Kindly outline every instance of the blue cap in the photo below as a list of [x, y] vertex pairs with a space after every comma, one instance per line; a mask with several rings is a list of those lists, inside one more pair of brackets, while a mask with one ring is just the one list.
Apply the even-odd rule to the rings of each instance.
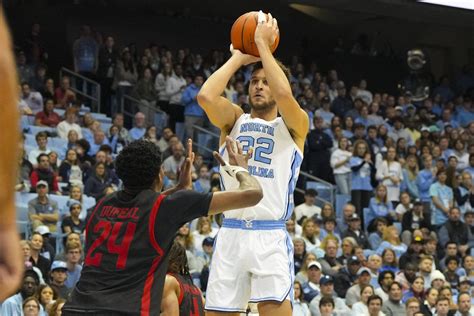
[[334, 284], [334, 278], [332, 276], [328, 275], [323, 275], [320, 279], [320, 285]]
[[67, 266], [66, 262], [62, 261], [54, 261], [52, 264], [51, 268], [51, 272], [55, 270], [60, 269], [67, 270]]
[[213, 246], [214, 244], [214, 238], [210, 237], [207, 237], [203, 240], [202, 245], [203, 246]]

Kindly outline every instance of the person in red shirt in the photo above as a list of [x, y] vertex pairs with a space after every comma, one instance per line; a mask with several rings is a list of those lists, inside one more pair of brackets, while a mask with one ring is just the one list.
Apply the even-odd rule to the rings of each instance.
[[38, 156], [37, 159], [38, 163], [38, 167], [33, 170], [30, 176], [30, 180], [32, 188], [36, 188], [37, 183], [42, 180], [47, 182], [49, 187], [55, 194], [60, 194], [57, 177], [51, 169], [48, 155], [43, 153]]
[[35, 125], [38, 126], [56, 127], [59, 123], [61, 119], [59, 115], [58, 114], [54, 112], [54, 101], [51, 99], [46, 99], [44, 102], [44, 106], [43, 111], [37, 113], [35, 117]]
[[188, 263], [186, 255], [186, 250], [179, 242], [175, 240], [169, 252], [169, 264], [164, 286], [161, 305], [161, 313], [168, 315], [191, 315], [200, 316], [205, 314], [202, 294], [199, 288], [193, 284], [193, 281], [189, 271]]
[[65, 76], [64, 76], [61, 81], [61, 86], [55, 89], [55, 97], [58, 103], [57, 107], [61, 108], [65, 108], [68, 104], [73, 103], [76, 101], [76, 94], [71, 90], [70, 81], [69, 77]]

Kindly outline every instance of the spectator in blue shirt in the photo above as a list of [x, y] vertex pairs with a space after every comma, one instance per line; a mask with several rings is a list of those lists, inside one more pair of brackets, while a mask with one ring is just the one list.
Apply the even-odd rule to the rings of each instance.
[[426, 218], [431, 219], [431, 210], [430, 212], [431, 204], [430, 187], [435, 180], [435, 176], [437, 171], [437, 167], [433, 167], [433, 160], [431, 155], [426, 155], [423, 160], [424, 169], [419, 172], [416, 178], [416, 183], [418, 190], [420, 199], [423, 204], [425, 216]]
[[204, 125], [205, 118], [205, 114], [203, 110], [200, 106], [197, 101], [197, 96], [203, 84], [204, 80], [204, 75], [199, 73], [194, 76], [193, 83], [186, 87], [182, 94], [181, 102], [184, 106], [184, 120], [186, 135], [185, 139], [189, 138], [193, 138], [193, 124], [201, 127]]
[[379, 217], [383, 217], [387, 218], [390, 222], [396, 220], [396, 215], [391, 201], [388, 201], [387, 194], [387, 189], [385, 185], [379, 184], [376, 189], [376, 193], [374, 197], [370, 199], [369, 208], [369, 214], [365, 214], [372, 219]]
[[32, 270], [26, 270], [24, 274], [21, 288], [19, 293], [9, 297], [2, 303], [1, 308], [1, 315], [16, 316], [23, 316], [22, 307], [23, 301], [27, 298], [35, 295], [39, 284], [39, 278], [37, 274]]
[[350, 160], [350, 166], [352, 171], [351, 186], [351, 200], [363, 222], [363, 208], [366, 208], [369, 204], [370, 199], [373, 189], [371, 182], [372, 175], [375, 171], [375, 167], [372, 161], [370, 152], [367, 143], [363, 140], [359, 140], [355, 142], [353, 155]]
[[437, 182], [433, 183], [430, 187], [429, 191], [431, 199], [431, 209], [433, 214], [432, 223], [433, 225], [438, 227], [444, 224], [448, 219], [448, 215], [450, 208], [452, 208], [454, 204], [454, 198], [453, 191], [450, 187], [446, 185], [447, 175], [445, 170], [439, 170], [437, 173]]

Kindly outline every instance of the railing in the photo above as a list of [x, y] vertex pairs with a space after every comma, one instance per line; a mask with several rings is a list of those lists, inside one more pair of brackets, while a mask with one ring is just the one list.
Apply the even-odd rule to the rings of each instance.
[[[335, 205], [335, 186], [331, 183], [307, 173], [308, 172], [300, 171], [300, 178], [303, 177], [307, 181], [313, 181], [318, 183], [326, 187], [329, 191], [329, 200], [319, 196], [316, 197], [316, 200], [325, 203], [330, 203], [331, 205]], [[212, 137], [219, 139], [220, 135], [201, 127], [193, 125], [193, 135], [196, 136], [195, 131], [201, 132], [211, 136]], [[202, 144], [198, 141], [194, 141], [194, 145], [199, 149], [212, 153], [213, 150], [208, 148], [205, 144]], [[300, 188], [296, 187], [295, 192], [299, 193], [304, 194], [305, 190]], [[193, 139], [199, 139], [194, 137]]]
[[[91, 101], [91, 107], [94, 112], [100, 112], [101, 108], [101, 87], [99, 83], [67, 68], [62, 67], [60, 71], [60, 81], [66, 74], [71, 80], [71, 90], [75, 93]], [[77, 87], [78, 82], [82, 83], [82, 87]], [[87, 85], [90, 84], [90, 87]], [[90, 91], [90, 94], [87, 92]]]
[[[308, 179], [323, 185], [328, 188], [329, 192], [329, 200], [327, 200], [319, 196], [316, 197], [316, 200], [320, 201], [324, 203], [329, 203], [334, 206], [335, 204], [336, 187], [331, 183], [319, 178], [312, 175], [304, 171], [300, 171], [300, 177], [304, 177], [307, 182], [309, 180]], [[297, 191], [304, 194], [304, 190], [297, 188]]]
[[212, 156], [212, 152], [218, 149], [209, 149], [208, 145], [207, 147], [206, 145], [208, 144], [201, 144], [199, 140], [199, 134], [196, 138], [196, 132], [200, 132], [210, 136], [212, 138], [219, 139], [220, 135], [213, 132], [209, 130], [196, 125], [193, 125], [193, 141], [194, 139], [193, 145], [198, 149], [210, 154], [211, 158]]
[[138, 99], [126, 94], [123, 94], [120, 101], [120, 112], [123, 113], [126, 122], [130, 124], [130, 128], [133, 123], [133, 119], [137, 111], [139, 106], [143, 106], [148, 108], [155, 112], [155, 116], [153, 121], [159, 135], [161, 135], [163, 129], [167, 126], [167, 122], [168, 116], [165, 112], [158, 108], [149, 104], [142, 102]]

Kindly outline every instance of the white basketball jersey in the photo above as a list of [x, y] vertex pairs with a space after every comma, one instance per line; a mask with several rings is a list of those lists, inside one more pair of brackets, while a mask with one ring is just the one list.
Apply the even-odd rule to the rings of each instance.
[[[225, 217], [243, 220], [286, 220], [290, 218], [294, 207], [293, 194], [299, 173], [303, 155], [290, 134], [282, 118], [279, 117], [272, 121], [267, 121], [257, 118], [253, 118], [248, 114], [243, 114], [237, 120], [230, 134], [233, 139], [237, 139], [243, 147], [244, 154], [249, 147], [253, 147], [253, 154], [248, 163], [249, 173], [257, 178], [263, 190], [263, 199], [254, 207], [233, 210], [225, 212]], [[220, 171], [222, 184], [225, 190], [236, 189], [239, 184], [237, 180], [231, 177], [221, 169]], [[220, 148], [220, 154], [227, 160], [228, 154], [224, 143]]]

